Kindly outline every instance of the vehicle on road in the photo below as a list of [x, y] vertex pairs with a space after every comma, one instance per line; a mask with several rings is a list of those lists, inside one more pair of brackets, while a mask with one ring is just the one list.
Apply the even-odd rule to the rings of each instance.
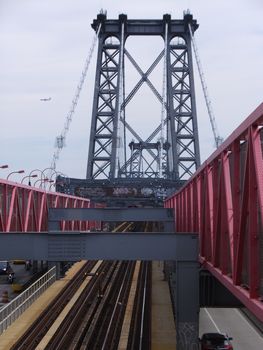
[[14, 277], [14, 272], [9, 262], [7, 261], [0, 261], [0, 275], [6, 275], [9, 283], [13, 283]]
[[202, 350], [233, 350], [233, 347], [231, 343], [232, 337], [230, 337], [226, 334], [220, 333], [204, 333], [200, 339], [199, 338], [200, 348]]

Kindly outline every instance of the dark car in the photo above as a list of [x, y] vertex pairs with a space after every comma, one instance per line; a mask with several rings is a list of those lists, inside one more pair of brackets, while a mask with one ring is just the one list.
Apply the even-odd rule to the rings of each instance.
[[9, 282], [12, 283], [14, 279], [14, 272], [9, 262], [7, 261], [0, 261], [0, 275], [6, 275]]
[[232, 338], [227, 335], [228, 334], [216, 333], [204, 333], [201, 338], [200, 341], [200, 349], [203, 350], [233, 350], [233, 347], [231, 343]]

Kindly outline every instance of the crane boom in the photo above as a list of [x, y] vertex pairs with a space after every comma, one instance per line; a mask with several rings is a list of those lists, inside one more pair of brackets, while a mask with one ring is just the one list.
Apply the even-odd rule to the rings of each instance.
[[61, 151], [65, 146], [65, 141], [68, 130], [69, 132], [69, 127], [76, 109], [80, 95], [88, 70], [90, 63], [95, 47], [101, 27], [101, 22], [98, 27], [97, 31], [94, 36], [90, 50], [87, 58], [85, 62], [83, 70], [78, 84], [76, 90], [74, 97], [71, 104], [70, 109], [66, 117], [65, 124], [64, 122], [64, 127], [60, 135], [57, 136], [55, 142], [55, 149], [52, 160], [50, 168], [53, 170], [57, 169], [56, 168], [56, 163], [59, 158], [59, 155]]

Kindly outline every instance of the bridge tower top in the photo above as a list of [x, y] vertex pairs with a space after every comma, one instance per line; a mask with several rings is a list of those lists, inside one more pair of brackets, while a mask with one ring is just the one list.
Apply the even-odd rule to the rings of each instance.
[[120, 32], [121, 24], [124, 23], [125, 25], [124, 29], [125, 33], [124, 34], [125, 38], [129, 36], [146, 35], [154, 36], [155, 35], [160, 35], [164, 37], [165, 33], [165, 23], [168, 23], [168, 31], [169, 35], [182, 35], [189, 34], [188, 25], [190, 22], [193, 32], [196, 31], [199, 26], [196, 21], [190, 13], [186, 12], [183, 19], [172, 19], [170, 14], [164, 14], [162, 19], [128, 19], [127, 14], [120, 14], [118, 19], [107, 19], [107, 15], [102, 13], [98, 14], [96, 19], [94, 19], [92, 25], [91, 23], [92, 28], [96, 31], [101, 23], [100, 37], [104, 37], [110, 35], [120, 36]]
[[[197, 122], [191, 43], [191, 36], [189, 30], [189, 23], [193, 34], [198, 27], [197, 22], [190, 13], [185, 13], [183, 19], [172, 19], [170, 14], [164, 14], [162, 19], [128, 19], [127, 15], [121, 13], [117, 19], [108, 19], [106, 14], [100, 13], [91, 25], [98, 35], [98, 50], [93, 103], [86, 179], [81, 182], [73, 181], [74, 185], [80, 188], [99, 188], [111, 186], [113, 193], [119, 185], [123, 188], [132, 187], [134, 191], [144, 197], [145, 193], [161, 193], [165, 198], [167, 189], [176, 190], [196, 171], [200, 164], [200, 157]], [[147, 70], [141, 68], [129, 51], [130, 37], [135, 37], [136, 41], [139, 35], [146, 44], [150, 36], [157, 40], [156, 48], [160, 51]], [[160, 109], [156, 108], [146, 99], [141, 98], [142, 86], [149, 88], [152, 92]], [[128, 80], [132, 76], [138, 75], [138, 81], [133, 87]], [[142, 57], [146, 60], [152, 57]]]
[[[128, 19], [127, 15], [121, 14], [118, 19], [107, 19], [106, 14], [100, 13], [92, 24], [92, 28], [97, 31], [100, 27], [91, 129], [87, 173], [87, 179], [109, 179], [128, 178], [186, 180], [196, 169], [200, 164], [200, 160], [196, 113], [191, 46], [191, 37], [189, 31], [189, 22], [193, 33], [198, 27], [197, 22], [190, 13], [186, 13], [183, 19], [171, 19], [171, 15], [167, 14], [163, 15], [163, 19]], [[151, 117], [151, 108], [145, 104], [139, 106], [139, 112], [142, 116], [142, 123], [150, 132], [149, 136], [143, 139], [135, 126], [131, 126], [133, 116], [126, 113], [126, 108], [136, 94], [140, 94], [140, 87], [146, 83], [160, 102], [160, 119], [154, 128], [149, 128], [149, 117]], [[147, 71], [143, 71], [127, 49], [126, 42], [129, 36], [161, 36], [163, 40], [162, 50]], [[133, 65], [141, 77], [132, 90], [126, 95], [125, 81], [126, 77], [126, 60]], [[159, 87], [155, 87], [150, 80], [150, 74], [162, 60], [163, 67]]]

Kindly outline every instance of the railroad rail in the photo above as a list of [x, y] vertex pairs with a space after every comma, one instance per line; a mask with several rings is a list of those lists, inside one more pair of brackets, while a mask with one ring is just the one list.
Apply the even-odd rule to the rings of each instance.
[[128, 345], [127, 350], [137, 349], [142, 350], [151, 348], [150, 343], [151, 345], [151, 318], [151, 271], [151, 262], [142, 262], [141, 265], [137, 286], [137, 291], [134, 306], [133, 315], [131, 323]]
[[83, 281], [86, 277], [87, 273], [94, 267], [95, 263], [90, 261], [85, 264], [80, 270], [76, 276], [65, 286], [61, 292], [48, 306], [40, 315], [37, 319], [18, 340], [11, 348], [11, 350], [20, 350], [24, 349], [26, 350], [35, 349], [37, 345], [41, 340], [55, 320], [59, 314], [63, 309], [67, 303], [72, 297]]
[[[47, 348], [51, 350], [70, 349], [122, 349], [123, 339], [128, 334], [125, 349], [150, 349], [151, 337], [150, 325], [151, 297], [151, 262], [123, 261], [95, 261], [87, 262], [77, 274], [66, 286], [56, 298], [13, 346], [10, 350], [34, 349]], [[124, 223], [116, 227], [115, 231], [137, 228], [133, 223]], [[75, 299], [71, 307], [61, 321], [59, 316], [71, 299]], [[152, 225], [144, 224], [145, 230], [149, 230]], [[77, 289], [81, 290], [76, 298]], [[130, 298], [133, 293], [135, 298]], [[127, 310], [127, 304], [131, 310]]]
[[[51, 350], [69, 349], [117, 349], [119, 342], [122, 337], [122, 327], [136, 263], [131, 261], [117, 262], [102, 261], [104, 262], [88, 262], [54, 301], [39, 317], [10, 350], [35, 349], [42, 348], [41, 342], [46, 343], [46, 347]], [[151, 299], [149, 294], [151, 290], [150, 283], [151, 263], [142, 261], [136, 283], [136, 292], [129, 330], [129, 335], [127, 349], [150, 349], [150, 330], [149, 323]], [[50, 328], [54, 323], [62, 310], [87, 276], [91, 278], [69, 312], [51, 337], [48, 333]], [[49, 340], [47, 344], [45, 338], [46, 334]]]

